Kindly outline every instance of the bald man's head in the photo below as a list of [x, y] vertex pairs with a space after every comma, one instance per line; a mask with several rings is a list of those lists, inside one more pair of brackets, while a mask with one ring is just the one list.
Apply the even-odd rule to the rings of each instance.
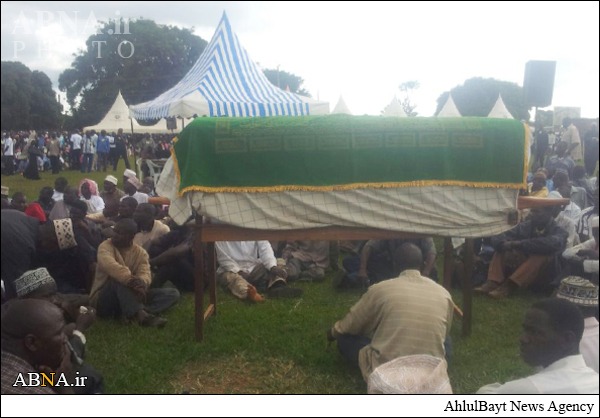
[[398, 267], [400, 272], [410, 269], [421, 270], [423, 263], [423, 256], [421, 251], [419, 247], [414, 244], [410, 243], [405, 243], [396, 249], [395, 256], [396, 263]]
[[2, 306], [1, 329], [2, 350], [7, 351], [24, 359], [34, 366], [44, 365], [54, 369], [58, 368], [66, 351], [66, 336], [64, 331], [65, 323], [62, 311], [51, 302], [39, 299], [14, 299]]

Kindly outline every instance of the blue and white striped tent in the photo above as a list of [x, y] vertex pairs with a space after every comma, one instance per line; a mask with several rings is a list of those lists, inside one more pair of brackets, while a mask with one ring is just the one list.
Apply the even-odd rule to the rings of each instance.
[[271, 116], [288, 115], [293, 116], [323, 114], [329, 114], [329, 103], [321, 102], [282, 90], [271, 84], [257, 65], [252, 61], [232, 30], [225, 12], [215, 33], [205, 50], [191, 69], [179, 83], [153, 100], [129, 107], [131, 116], [139, 120], [156, 119], [174, 116], [184, 117], [201, 116]]

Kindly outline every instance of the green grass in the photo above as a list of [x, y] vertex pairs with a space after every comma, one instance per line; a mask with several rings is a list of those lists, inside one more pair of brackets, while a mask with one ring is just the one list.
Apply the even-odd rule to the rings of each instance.
[[[219, 290], [217, 307], [218, 315], [209, 319], [206, 325], [204, 342], [198, 344], [194, 338], [194, 300], [191, 294], [184, 295], [180, 303], [165, 314], [169, 321], [164, 329], [148, 329], [115, 321], [98, 321], [88, 332], [87, 360], [104, 375], [107, 394], [219, 393], [354, 394], [366, 393], [366, 388], [359, 371], [347, 367], [334, 346], [327, 348], [325, 332], [337, 320], [341, 318], [362, 294], [357, 291], [340, 292], [332, 289], [329, 278], [324, 283], [301, 283], [304, 293], [301, 299], [267, 300], [264, 304], [251, 305]], [[480, 386], [497, 381], [502, 382], [530, 374], [532, 370], [519, 359], [518, 340], [524, 311], [537, 297], [524, 293], [499, 302], [476, 294], [473, 301], [473, 321], [472, 336], [465, 338], [461, 336], [462, 325], [460, 320], [455, 318], [452, 330], [453, 356], [449, 366], [449, 374], [454, 393], [474, 393]], [[27, 180], [20, 176], [2, 177], [2, 185], [10, 187], [10, 193], [23, 190], [30, 201], [35, 199], [41, 186], [53, 184], [56, 175], [42, 173], [42, 181]], [[61, 173], [75, 186], [84, 176], [79, 172], [68, 171]], [[92, 173], [85, 175], [101, 184], [106, 173]], [[453, 290], [454, 301], [461, 307], [461, 293]], [[122, 163], [115, 175], [120, 179], [124, 168]], [[440, 254], [437, 266], [442, 266], [441, 246], [437, 245]]]
[[[54, 187], [54, 182], [57, 177], [66, 177], [70, 186], [78, 187], [80, 181], [85, 178], [91, 179], [97, 182], [101, 191], [103, 186], [104, 178], [109, 174], [116, 176], [119, 181], [118, 187], [122, 189], [122, 180], [125, 167], [124, 162], [120, 161], [116, 171], [112, 172], [112, 166], [105, 172], [100, 172], [94, 171], [90, 173], [81, 173], [80, 171], [70, 170], [61, 171], [59, 174], [53, 174], [49, 171], [40, 172], [41, 180], [29, 180], [19, 174], [9, 176], [1, 175], [2, 185], [10, 187], [9, 194], [10, 198], [14, 193], [19, 191], [25, 193], [28, 202], [32, 202], [36, 200], [42, 187], [47, 186]], [[130, 157], [130, 164], [134, 159]]]

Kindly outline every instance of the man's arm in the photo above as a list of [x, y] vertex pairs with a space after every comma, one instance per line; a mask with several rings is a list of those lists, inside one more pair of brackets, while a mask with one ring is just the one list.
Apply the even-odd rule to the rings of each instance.
[[130, 269], [122, 263], [122, 260], [117, 261], [115, 254], [116, 249], [106, 240], [105, 243], [101, 244], [98, 249], [98, 267], [110, 277], [125, 285], [132, 277], [132, 273]]
[[342, 334], [360, 335], [364, 336], [371, 337], [379, 322], [377, 319], [378, 314], [377, 303], [380, 298], [376, 291], [371, 287], [350, 310], [343, 319], [336, 322], [331, 329], [331, 336], [335, 338]]
[[142, 280], [148, 287], [151, 283], [151, 272], [149, 260], [149, 257], [146, 251], [140, 248], [139, 248], [138, 258], [133, 266], [132, 271], [132, 277]]

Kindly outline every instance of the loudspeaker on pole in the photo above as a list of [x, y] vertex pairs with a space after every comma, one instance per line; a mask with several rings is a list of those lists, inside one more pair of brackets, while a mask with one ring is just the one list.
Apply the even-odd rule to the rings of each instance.
[[556, 65], [556, 61], [527, 61], [525, 69], [525, 74], [523, 86], [526, 106], [545, 107], [551, 105], [553, 93]]

